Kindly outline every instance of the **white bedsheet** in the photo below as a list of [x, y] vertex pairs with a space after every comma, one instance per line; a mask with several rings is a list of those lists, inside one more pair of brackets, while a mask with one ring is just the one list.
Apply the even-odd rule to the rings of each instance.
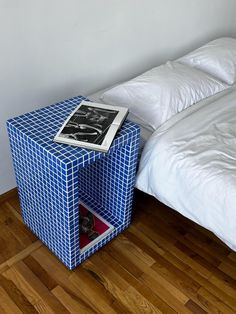
[[236, 86], [228, 90], [208, 99], [185, 110], [168, 121], [151, 136], [144, 148], [136, 181], [136, 188], [154, 196], [162, 202], [199, 224], [212, 231], [230, 247], [236, 251]]

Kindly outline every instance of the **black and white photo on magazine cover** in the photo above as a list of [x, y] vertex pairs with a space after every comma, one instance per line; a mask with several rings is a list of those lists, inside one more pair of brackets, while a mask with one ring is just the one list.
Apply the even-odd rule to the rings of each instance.
[[119, 111], [107, 109], [94, 107], [93, 106], [81, 105], [80, 107], [73, 115], [66, 124], [62, 130], [60, 136], [61, 137], [89, 143], [101, 145], [103, 141], [108, 130], [110, 126], [113, 122]]

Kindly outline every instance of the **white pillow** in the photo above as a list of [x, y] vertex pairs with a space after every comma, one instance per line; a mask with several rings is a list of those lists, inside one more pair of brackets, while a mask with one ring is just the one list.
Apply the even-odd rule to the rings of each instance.
[[207, 97], [217, 93], [227, 88], [228, 86], [205, 73], [198, 70], [176, 62], [169, 62], [164, 65], [154, 68], [147, 72], [129, 81], [115, 87], [107, 91], [101, 96], [101, 100], [105, 103], [113, 105], [118, 105], [128, 107], [131, 113], [135, 115], [144, 122], [143, 125], [147, 127], [149, 126], [154, 130], [174, 115], [195, 103]]
[[194, 51], [177, 60], [177, 61], [187, 65], [192, 66], [206, 72], [227, 83], [231, 85], [236, 81], [236, 39], [232, 38], [220, 38], [215, 40], [214, 40]]

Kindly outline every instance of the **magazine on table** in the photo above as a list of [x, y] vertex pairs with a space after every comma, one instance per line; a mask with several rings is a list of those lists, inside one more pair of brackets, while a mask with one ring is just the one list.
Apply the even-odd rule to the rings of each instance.
[[99, 215], [86, 205], [80, 201], [79, 205], [79, 209], [80, 213], [79, 217], [80, 249], [80, 253], [82, 253], [91, 247], [96, 243], [106, 236], [108, 234], [115, 228]]
[[56, 142], [73, 145], [85, 148], [107, 152], [114, 138], [116, 133], [128, 114], [128, 109], [123, 107], [114, 106], [102, 104], [86, 101], [82, 101], [66, 120], [53, 140]]

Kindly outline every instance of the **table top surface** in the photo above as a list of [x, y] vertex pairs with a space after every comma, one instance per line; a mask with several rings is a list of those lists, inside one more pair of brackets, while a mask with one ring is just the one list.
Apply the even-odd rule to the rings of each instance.
[[[20, 132], [31, 139], [35, 145], [40, 146], [42, 150], [46, 150], [50, 154], [54, 156], [64, 163], [71, 162], [80, 158], [88, 158], [86, 159], [94, 158], [96, 159], [107, 153], [82, 148], [65, 144], [55, 143], [53, 140], [62, 125], [69, 115], [78, 105], [83, 100], [89, 100], [82, 96], [78, 96], [73, 98], [42, 108], [8, 120], [7, 123], [9, 127], [13, 126]], [[133, 134], [139, 134], [139, 127], [132, 122], [126, 120], [123, 124], [121, 129], [118, 132], [111, 146], [109, 151], [113, 150], [117, 145], [121, 145], [125, 140]]]

